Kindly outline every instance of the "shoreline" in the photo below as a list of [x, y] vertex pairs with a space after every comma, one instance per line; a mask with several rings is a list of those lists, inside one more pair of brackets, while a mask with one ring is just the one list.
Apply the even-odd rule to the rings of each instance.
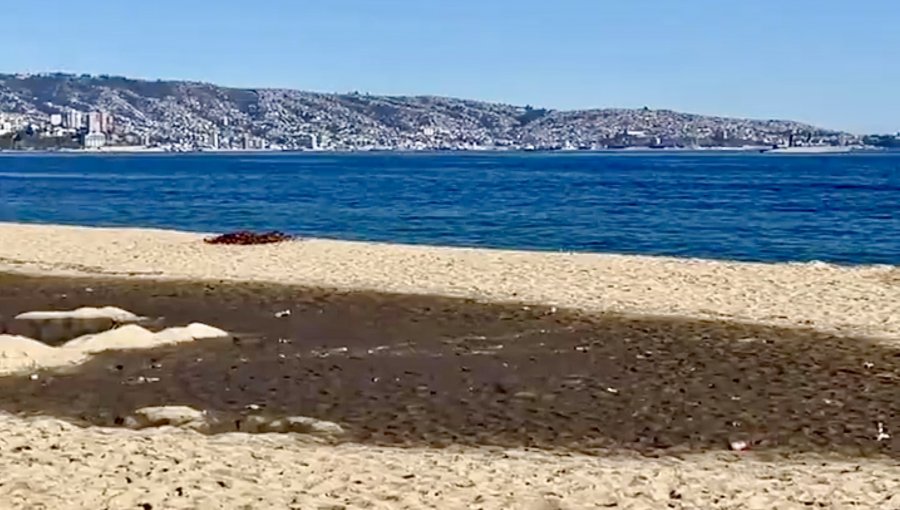
[[0, 271], [26, 274], [66, 276], [78, 275], [202, 281], [271, 282], [306, 287], [456, 297], [488, 302], [543, 305], [594, 312], [730, 320], [779, 326], [805, 327], [833, 333], [897, 339], [900, 335], [900, 266], [838, 266], [821, 263], [789, 263], [775, 264], [629, 255], [519, 251], [307, 239], [260, 246], [216, 246], [203, 243], [206, 234], [155, 229], [105, 228], [9, 223], [0, 223]]
[[64, 154], [68, 155], [179, 154], [237, 155], [246, 154], [322, 154], [326, 155], [343, 154], [545, 154], [672, 154], [699, 153], [726, 153], [776, 155], [790, 154], [795, 155], [820, 156], [887, 152], [891, 150], [875, 146], [836, 146], [786, 147], [754, 146], [731, 147], [727, 146], [692, 147], [664, 147], [658, 148], [642, 146], [619, 148], [573, 149], [544, 149], [468, 148], [446, 149], [383, 149], [379, 148], [337, 149], [222, 149], [207, 148], [184, 150], [177, 150], [161, 147], [127, 146], [112, 146], [95, 149], [0, 149], [0, 154], [37, 154], [41, 155]]

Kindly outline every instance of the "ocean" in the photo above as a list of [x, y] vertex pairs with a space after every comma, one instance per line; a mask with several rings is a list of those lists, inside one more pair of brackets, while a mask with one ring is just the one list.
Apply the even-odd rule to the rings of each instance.
[[230, 154], [0, 154], [0, 221], [160, 228], [219, 233], [238, 229], [279, 230], [302, 236], [401, 243], [562, 251], [580, 251], [774, 262], [817, 260], [845, 264], [900, 264], [900, 153], [866, 153], [831, 155], [776, 155], [733, 153], [610, 153], [252, 153]]

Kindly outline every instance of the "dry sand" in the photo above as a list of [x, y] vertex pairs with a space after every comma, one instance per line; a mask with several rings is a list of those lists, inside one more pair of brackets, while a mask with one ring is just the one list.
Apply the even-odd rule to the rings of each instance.
[[0, 334], [0, 376], [39, 372], [43, 370], [52, 369], [72, 368], [89, 360], [91, 355], [112, 350], [152, 349], [199, 340], [228, 338], [229, 334], [223, 330], [199, 323], [193, 323], [187, 326], [167, 328], [155, 333], [135, 324], [130, 324], [94, 334], [83, 335], [72, 339], [60, 346], [53, 346], [29, 337]]
[[[55, 419], [0, 416], [0, 508], [611, 508], [900, 508], [900, 469], [894, 459], [825, 457], [811, 454], [781, 458], [752, 454], [713, 453], [655, 459], [624, 455], [592, 456], [546, 452], [473, 448], [430, 449], [318, 444], [301, 436], [226, 434], [211, 437], [180, 430], [133, 431], [76, 427]], [[150, 276], [160, 278], [255, 280], [349, 289], [366, 289], [459, 296], [495, 301], [523, 301], [590, 310], [725, 319], [795, 326], [896, 339], [900, 333], [900, 274], [897, 267], [837, 267], [821, 264], [772, 265], [626, 256], [469, 250], [312, 240], [257, 247], [205, 246], [200, 235], [175, 232], [2, 224], [0, 228], [0, 270], [36, 273]]]
[[841, 267], [824, 264], [757, 264], [654, 257], [442, 248], [323, 240], [313, 239], [263, 246], [224, 246], [203, 244], [201, 234], [141, 229], [106, 229], [0, 223], [0, 270], [47, 274], [84, 274], [221, 280], [262, 281], [310, 286], [466, 297], [491, 301], [517, 301], [591, 310], [752, 321], [776, 325], [805, 326], [842, 333], [900, 337], [900, 268], [893, 266]]
[[0, 435], [1, 502], [3, 508], [100, 509], [181, 508], [280, 508], [313, 509], [361, 508], [516, 509], [591, 508], [690, 509], [900, 508], [900, 468], [890, 461], [860, 461], [803, 457], [767, 462], [734, 454], [706, 454], [688, 457], [651, 459], [628, 456], [594, 457], [513, 450], [459, 449], [400, 449], [355, 445], [327, 446], [285, 435], [226, 434], [209, 437], [181, 430], [127, 431], [94, 428], [80, 429], [54, 419], [24, 420], [0, 415], [0, 429], [16, 433]]
[[26, 337], [11, 335], [0, 335], [0, 376], [44, 369], [74, 366], [87, 360], [88, 354], [77, 350], [70, 350], [57, 348]]

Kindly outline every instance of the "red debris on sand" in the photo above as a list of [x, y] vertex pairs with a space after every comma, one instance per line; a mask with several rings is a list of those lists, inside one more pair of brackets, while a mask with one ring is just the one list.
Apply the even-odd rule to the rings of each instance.
[[293, 239], [293, 236], [278, 231], [274, 231], [265, 233], [256, 233], [249, 231], [238, 231], [220, 235], [212, 238], [203, 239], [205, 243], [212, 244], [249, 245], [277, 243]]

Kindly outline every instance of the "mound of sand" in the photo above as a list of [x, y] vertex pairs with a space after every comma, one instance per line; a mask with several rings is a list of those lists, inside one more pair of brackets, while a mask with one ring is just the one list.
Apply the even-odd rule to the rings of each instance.
[[53, 368], [76, 365], [85, 361], [88, 357], [87, 353], [76, 350], [66, 350], [50, 346], [26, 337], [9, 335], [0, 335], [0, 375], [5, 375], [26, 372], [41, 369]]
[[111, 306], [107, 306], [102, 308], [90, 307], [84, 307], [68, 311], [35, 311], [19, 314], [15, 319], [22, 320], [35, 320], [39, 321], [48, 320], [64, 320], [107, 319], [120, 323], [137, 322], [143, 318], [123, 309]]
[[224, 338], [230, 336], [226, 331], [200, 323], [193, 323], [188, 326], [169, 328], [156, 333], [134, 324], [129, 324], [100, 333], [82, 336], [69, 341], [59, 347], [49, 345], [28, 337], [11, 335], [0, 335], [0, 376], [81, 364], [94, 354], [109, 350], [146, 349], [198, 340]]
[[33, 311], [16, 315], [13, 327], [15, 331], [46, 343], [55, 344], [81, 336], [106, 331], [120, 324], [136, 323], [146, 319], [118, 307], [107, 306], [101, 308], [85, 307], [67, 311]]
[[165, 344], [171, 344], [208, 339], [225, 338], [230, 336], [228, 332], [202, 323], [192, 323], [185, 327], [175, 327], [165, 329], [159, 332], [154, 336], [154, 340], [158, 345]]
[[131, 324], [100, 333], [78, 337], [65, 343], [61, 348], [81, 351], [87, 353], [97, 353], [107, 350], [122, 349], [151, 348], [156, 346], [154, 340], [155, 334], [140, 326]]
[[131, 324], [97, 334], [80, 337], [66, 343], [62, 347], [66, 349], [71, 349], [93, 354], [109, 350], [140, 349], [146, 349], [207, 339], [224, 338], [230, 336], [227, 332], [211, 326], [200, 323], [193, 323], [188, 326], [168, 328], [156, 333], [150, 331], [140, 326]]

